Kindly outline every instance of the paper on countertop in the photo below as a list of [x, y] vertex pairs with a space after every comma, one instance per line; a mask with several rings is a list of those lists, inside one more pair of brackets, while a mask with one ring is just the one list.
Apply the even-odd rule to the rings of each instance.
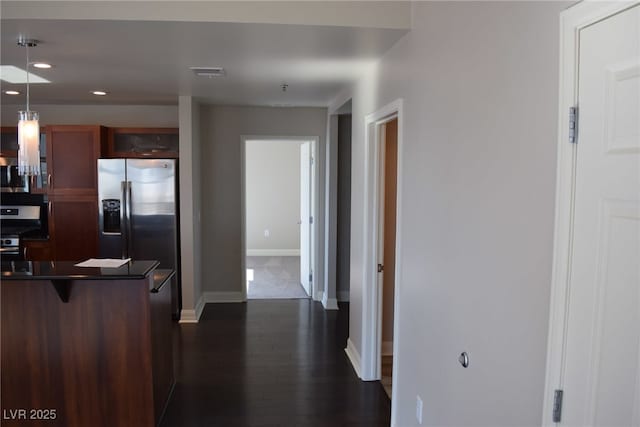
[[132, 258], [122, 259], [110, 259], [112, 258], [100, 259], [91, 258], [85, 261], [75, 264], [76, 267], [88, 267], [111, 268], [116, 268], [121, 266], [129, 262]]

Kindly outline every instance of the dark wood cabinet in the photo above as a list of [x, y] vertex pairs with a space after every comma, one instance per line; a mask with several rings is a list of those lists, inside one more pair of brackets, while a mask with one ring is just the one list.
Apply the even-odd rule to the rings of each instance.
[[80, 260], [98, 256], [98, 218], [97, 195], [97, 161], [104, 153], [104, 142], [106, 138], [106, 128], [99, 126], [52, 125], [47, 127], [47, 152], [48, 174], [47, 178], [49, 202], [49, 230], [52, 260]]
[[49, 240], [31, 240], [21, 239], [22, 253], [25, 259], [29, 261], [46, 261], [54, 259], [52, 250], [51, 245]]
[[52, 248], [51, 254], [54, 260], [76, 261], [98, 256], [98, 217], [97, 194], [82, 196], [49, 195], [49, 231]]
[[1, 127], [0, 132], [0, 154], [4, 157], [17, 157], [18, 146], [17, 135], [17, 125], [15, 126], [6, 126]]
[[97, 194], [97, 159], [103, 155], [103, 142], [106, 136], [106, 128], [99, 126], [61, 126], [56, 125], [47, 127], [47, 152], [48, 174], [47, 178], [49, 194], [82, 195]]
[[179, 158], [179, 135], [178, 128], [109, 128], [108, 135], [108, 146], [107, 153], [109, 157], [118, 158]]
[[[29, 275], [9, 273], [0, 281], [0, 358], [2, 375], [0, 379], [0, 412], [8, 413], [23, 408], [46, 414], [32, 420], [3, 418], [1, 426], [104, 427], [157, 427], [174, 383], [170, 285], [161, 286], [154, 278], [155, 261], [135, 261], [122, 269], [78, 268], [67, 262], [33, 262]], [[41, 417], [49, 416], [52, 409], [56, 415], [47, 419]]]

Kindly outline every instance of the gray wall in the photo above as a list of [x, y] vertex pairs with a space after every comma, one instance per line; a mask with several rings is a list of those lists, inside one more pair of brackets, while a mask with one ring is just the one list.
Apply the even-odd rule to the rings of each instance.
[[[401, 225], [398, 294], [399, 347], [395, 411], [397, 427], [417, 426], [415, 411], [417, 394], [424, 402], [424, 425], [534, 426], [541, 422], [545, 368], [554, 214], [558, 80], [559, 12], [569, 5], [565, 2], [417, 2], [413, 4], [413, 30], [397, 43], [371, 72], [359, 80], [347, 96], [353, 96], [351, 272], [350, 337], [360, 353], [362, 349], [363, 230], [361, 223], [364, 213], [364, 117], [396, 99], [404, 98], [404, 142], [400, 154]], [[456, 360], [462, 350], [470, 353], [471, 367], [463, 370]]]
[[[272, 136], [319, 136], [318, 153], [324, 153], [327, 113], [326, 108], [285, 108], [201, 106], [202, 148], [202, 185], [203, 279], [203, 290], [211, 292], [241, 292], [242, 287], [241, 268], [242, 257], [241, 238], [241, 135]], [[324, 211], [324, 175], [320, 180], [320, 190], [317, 196], [319, 213]], [[319, 155], [316, 164], [319, 171], [324, 171], [324, 159]], [[324, 219], [319, 215], [318, 230], [324, 230]], [[320, 273], [313, 279], [322, 284], [320, 269], [313, 269]], [[322, 251], [316, 251], [320, 264], [323, 262]], [[319, 234], [317, 240], [321, 240]]]
[[352, 122], [350, 114], [342, 114], [338, 116], [338, 143], [337, 150], [338, 154], [337, 211], [337, 235], [336, 239], [337, 243], [336, 262], [336, 287], [338, 300], [348, 300], [349, 286], [350, 243], [351, 201], [351, 132]]
[[[300, 199], [300, 168], [301, 156], [300, 151], [301, 141], [247, 141], [245, 174], [246, 178], [246, 238], [248, 255], [269, 254], [278, 255], [278, 251], [291, 250], [300, 252]], [[269, 230], [269, 236], [264, 235], [265, 230]]]

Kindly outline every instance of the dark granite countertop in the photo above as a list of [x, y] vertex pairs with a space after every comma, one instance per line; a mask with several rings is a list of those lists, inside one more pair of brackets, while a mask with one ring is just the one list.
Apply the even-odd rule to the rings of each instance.
[[175, 270], [167, 269], [156, 269], [153, 273], [153, 286], [152, 284], [151, 292], [155, 293], [159, 291], [175, 274]]
[[2, 280], [123, 280], [142, 279], [146, 277], [158, 267], [159, 261], [137, 260], [139, 261], [132, 261], [118, 268], [107, 268], [75, 267], [76, 262], [64, 261], [5, 261], [1, 262]]

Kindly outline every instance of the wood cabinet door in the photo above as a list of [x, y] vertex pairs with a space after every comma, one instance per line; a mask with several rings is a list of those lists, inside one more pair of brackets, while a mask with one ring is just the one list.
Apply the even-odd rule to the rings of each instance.
[[47, 126], [47, 154], [49, 194], [81, 195], [96, 194], [97, 190], [97, 159], [102, 155], [104, 137], [106, 133], [106, 129], [100, 126]]
[[98, 212], [96, 195], [82, 197], [76, 196], [71, 197], [59, 196], [50, 196], [49, 215], [50, 239], [53, 246], [53, 256], [55, 260], [75, 261], [98, 256]]
[[48, 261], [53, 259], [53, 256], [51, 246], [49, 240], [22, 240], [21, 242], [23, 245], [23, 255], [26, 260], [33, 261]]

